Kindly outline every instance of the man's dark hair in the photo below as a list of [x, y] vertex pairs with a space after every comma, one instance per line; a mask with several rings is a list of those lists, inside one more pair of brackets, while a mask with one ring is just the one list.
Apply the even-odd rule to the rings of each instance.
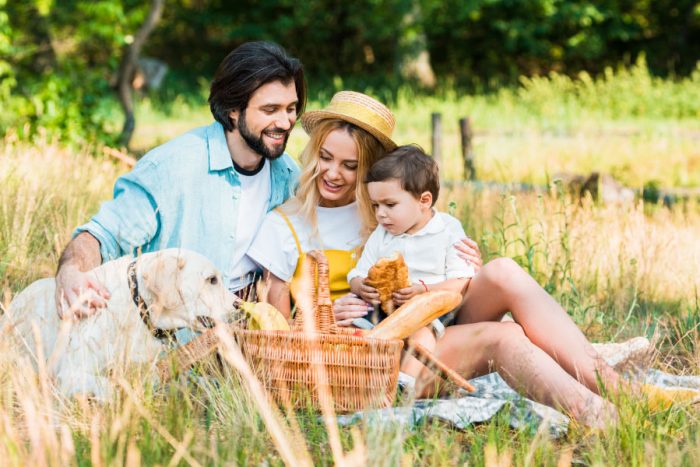
[[373, 164], [365, 178], [365, 183], [386, 181], [393, 179], [400, 181], [401, 188], [420, 199], [421, 194], [427, 191], [431, 193], [434, 206], [439, 194], [440, 186], [438, 165], [433, 158], [429, 156], [417, 145], [403, 145], [390, 152]]
[[303, 113], [306, 102], [306, 86], [302, 64], [299, 60], [288, 55], [282, 47], [272, 42], [257, 41], [244, 43], [228, 54], [218, 67], [211, 85], [209, 99], [210, 109], [215, 119], [222, 124], [227, 131], [233, 131], [235, 126], [229, 116], [230, 112], [236, 110], [245, 111], [251, 96], [259, 87], [270, 82], [279, 81], [286, 85], [293, 81], [295, 84], [298, 101], [296, 108], [298, 118]]

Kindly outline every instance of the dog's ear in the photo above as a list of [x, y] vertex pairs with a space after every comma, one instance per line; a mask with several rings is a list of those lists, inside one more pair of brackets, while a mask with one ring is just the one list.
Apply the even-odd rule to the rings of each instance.
[[178, 286], [179, 282], [179, 277], [185, 265], [186, 260], [182, 256], [162, 253], [155, 253], [148, 261], [144, 261], [140, 268], [140, 272], [145, 288], [149, 295], [148, 306], [159, 312], [175, 309], [183, 304], [184, 300]]

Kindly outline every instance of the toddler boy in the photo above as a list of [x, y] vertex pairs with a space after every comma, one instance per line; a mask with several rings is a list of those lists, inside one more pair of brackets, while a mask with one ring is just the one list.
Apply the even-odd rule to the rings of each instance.
[[[382, 158], [371, 167], [365, 179], [379, 225], [367, 240], [362, 255], [355, 268], [349, 272], [348, 277], [352, 292], [370, 303], [379, 304], [379, 295], [376, 289], [364, 283], [369, 270], [381, 257], [391, 256], [396, 252], [401, 253], [407, 265], [412, 286], [394, 292], [394, 305], [400, 306], [415, 295], [433, 290], [447, 290], [463, 293], [475, 272], [473, 266], [461, 258], [453, 245], [466, 236], [459, 220], [445, 213], [436, 211], [433, 207], [439, 195], [439, 172], [436, 162], [417, 146], [409, 145], [399, 147]], [[420, 331], [419, 341], [430, 348], [434, 346], [434, 338]], [[415, 376], [420, 366], [413, 371], [402, 370]]]

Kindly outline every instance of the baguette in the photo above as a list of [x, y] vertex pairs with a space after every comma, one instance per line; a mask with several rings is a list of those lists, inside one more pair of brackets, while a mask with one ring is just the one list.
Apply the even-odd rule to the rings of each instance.
[[447, 291], [434, 291], [421, 294], [412, 298], [372, 329], [368, 336], [385, 339], [405, 339], [435, 319], [449, 312], [460, 304], [462, 297], [459, 293]]

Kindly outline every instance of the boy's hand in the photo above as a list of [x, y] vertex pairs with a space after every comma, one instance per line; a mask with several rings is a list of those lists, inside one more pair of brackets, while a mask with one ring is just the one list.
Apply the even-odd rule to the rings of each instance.
[[426, 293], [426, 288], [421, 284], [414, 284], [410, 287], [405, 288], [397, 290], [393, 294], [393, 300], [396, 306], [400, 306], [402, 305], [415, 296], [422, 293]]
[[377, 289], [371, 286], [366, 284], [366, 278], [364, 278], [361, 283], [358, 295], [364, 300], [372, 305], [376, 305], [380, 303], [379, 296]]

